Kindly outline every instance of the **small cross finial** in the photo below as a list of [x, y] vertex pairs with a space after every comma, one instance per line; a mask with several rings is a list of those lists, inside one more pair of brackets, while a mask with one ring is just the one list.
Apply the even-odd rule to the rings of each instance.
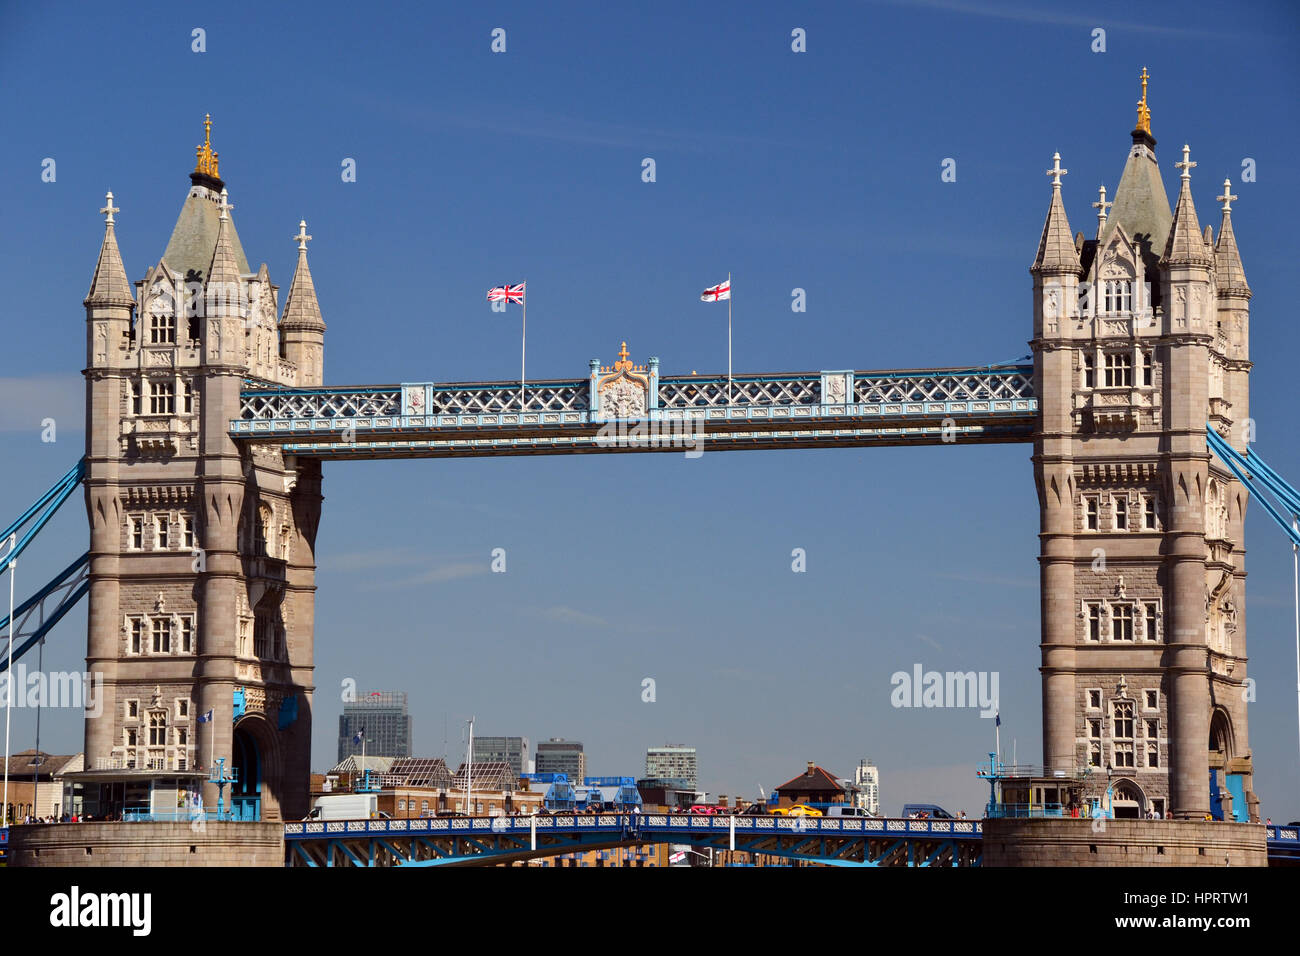
[[221, 210], [219, 219], [224, 221], [229, 219], [228, 211], [233, 208], [233, 204], [228, 201], [228, 190], [223, 187], [220, 196], [219, 209]]
[[305, 220], [300, 220], [299, 231], [295, 236], [291, 237], [291, 241], [297, 241], [300, 252], [306, 252], [306, 243], [313, 238], [311, 235], [306, 234]]
[[1238, 196], [1232, 195], [1230, 191], [1231, 183], [1231, 179], [1225, 179], [1224, 184], [1224, 193], [1215, 198], [1223, 203], [1222, 210], [1225, 214], [1231, 211], [1231, 202], [1239, 198]]
[[110, 190], [106, 194], [107, 205], [98, 211], [102, 214], [106, 214], [106, 223], [110, 225], [114, 223], [114, 214], [122, 210], [113, 205], [113, 195]]
[[1092, 204], [1093, 208], [1099, 209], [1098, 218], [1104, 222], [1107, 215], [1106, 210], [1114, 204], [1106, 200], [1106, 187], [1102, 184], [1099, 188], [1099, 201]]
[[625, 340], [622, 344], [621, 349], [619, 353], [619, 359], [622, 361], [627, 361], [629, 355], [627, 347]]
[[1053, 188], [1060, 188], [1060, 176], [1068, 174], [1068, 170], [1061, 168], [1059, 152], [1055, 152], [1053, 157], [1054, 167], [1046, 171], [1046, 174], [1053, 177]]
[[1185, 144], [1182, 149], [1183, 155], [1183, 161], [1175, 163], [1175, 167], [1182, 170], [1181, 179], [1186, 180], [1190, 180], [1190, 169], [1195, 167], [1197, 163], [1190, 160], [1190, 147]]

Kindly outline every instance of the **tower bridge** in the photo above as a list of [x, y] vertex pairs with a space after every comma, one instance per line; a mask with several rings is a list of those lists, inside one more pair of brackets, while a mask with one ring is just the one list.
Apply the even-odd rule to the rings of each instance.
[[[592, 359], [586, 376], [528, 384], [485, 382], [326, 387], [323, 360], [326, 328], [308, 263], [306, 223], [299, 223], [297, 265], [282, 306], [266, 265], [249, 268], [208, 136], [174, 230], [161, 258], [131, 283], [117, 246], [112, 193], [99, 256], [86, 300], [87, 416], [83, 483], [90, 531], [88, 587], [87, 669], [102, 674], [106, 718], [85, 721], [86, 773], [189, 780], [215, 806], [208, 755], [227, 758], [237, 780], [230, 799], [242, 818], [293, 821], [307, 812], [312, 713], [316, 547], [323, 460], [674, 450], [682, 445], [634, 441], [638, 430], [676, 433], [711, 450], [935, 444], [1030, 441], [1040, 517], [1041, 659], [1045, 768], [1112, 768], [1116, 797], [1133, 810], [1201, 820], [1216, 802], [1230, 819], [1259, 820], [1243, 688], [1247, 675], [1243, 485], [1207, 448], [1206, 424], [1242, 453], [1249, 412], [1249, 297], [1225, 189], [1218, 231], [1200, 224], [1192, 197], [1189, 148], [1183, 146], [1178, 197], [1171, 211], [1157, 161], [1145, 97], [1112, 203], [1101, 197], [1095, 235], [1071, 233], [1058, 155], [1053, 162], [1047, 214], [1030, 272], [1030, 362], [995, 367], [705, 376], [661, 375], [657, 358], [635, 365], [625, 347], [610, 367]], [[1092, 565], [1097, 547], [1108, 555], [1104, 570]]]

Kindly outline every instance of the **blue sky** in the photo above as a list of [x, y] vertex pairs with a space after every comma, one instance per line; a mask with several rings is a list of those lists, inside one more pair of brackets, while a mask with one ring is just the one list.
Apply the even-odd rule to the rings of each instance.
[[[1234, 225], [1252, 290], [1252, 402], [1260, 451], [1284, 474], [1300, 479], [1292, 384], [1300, 338], [1287, 289], [1297, 252], [1297, 12], [1284, 2], [1225, 11], [1183, 3], [1094, 3], [1085, 11], [1021, 3], [655, 4], [625, 11], [601, 4], [317, 5], [311, 17], [264, 5], [134, 4], [132, 11], [7, 5], [0, 14], [0, 272], [7, 298], [0, 324], [0, 514], [16, 514], [79, 457], [85, 297], [101, 235], [104, 190], [116, 194], [119, 243], [132, 280], [160, 258], [186, 190], [207, 112], [244, 247], [287, 290], [298, 219], [307, 219], [312, 269], [326, 322], [327, 383], [511, 379], [519, 370], [518, 316], [489, 312], [483, 292], [500, 281], [529, 281], [529, 378], [582, 378], [593, 356], [609, 364], [625, 339], [636, 362], [656, 354], [665, 375], [726, 369], [726, 316], [697, 293], [733, 273], [737, 372], [982, 365], [1026, 354], [1031, 320], [1030, 265], [1051, 192], [1044, 172], [1059, 149], [1071, 228], [1092, 234], [1097, 185], [1115, 189], [1129, 143], [1141, 67], [1149, 68], [1153, 133], [1171, 197], [1181, 144], [1191, 144], [1199, 216], [1216, 227], [1222, 179], [1234, 178]], [[913, 668], [1000, 672], [1004, 748], [1041, 760], [1036, 504], [1027, 445], [825, 451], [327, 464], [319, 545], [314, 766], [333, 762], [340, 682], [410, 693], [419, 753], [460, 757], [463, 718], [476, 713], [478, 733], [583, 739], [593, 773], [641, 773], [645, 746], [675, 741], [699, 747], [702, 784], [715, 793], [756, 795], [815, 761], [844, 776], [863, 755], [880, 765], [885, 808], [918, 798], [976, 810], [984, 798], [972, 767], [993, 744], [993, 726], [974, 711], [893, 709], [889, 675]], [[1250, 729], [1263, 811], [1278, 820], [1300, 817], [1289, 548], [1257, 507], [1248, 519], [1250, 672], [1259, 683]], [[74, 500], [18, 568], [19, 594], [32, 590], [86, 547], [85, 514]], [[47, 649], [47, 668], [82, 668], [85, 610], [68, 617]], [[42, 749], [74, 753], [82, 744], [76, 715], [52, 713], [42, 721]], [[17, 713], [15, 750], [32, 743], [32, 715]], [[494, 547], [507, 548], [507, 574], [487, 572]], [[40, 442], [42, 418], [58, 419], [58, 441]], [[807, 550], [807, 574], [789, 570], [794, 547]], [[806, 289], [807, 313], [791, 312], [791, 289]], [[494, 27], [506, 29], [506, 53], [489, 52]], [[791, 52], [793, 28], [807, 30], [807, 53]], [[657, 702], [641, 702], [642, 678], [656, 679]], [[956, 159], [957, 182], [940, 182], [943, 159]], [[1257, 181], [1239, 181], [1244, 157], [1256, 160]], [[1106, 53], [1091, 52], [1093, 28], [1106, 29]], [[206, 53], [191, 52], [193, 28], [206, 30]], [[655, 159], [657, 182], [641, 182], [643, 158]], [[342, 183], [340, 164], [354, 158], [358, 181]], [[45, 157], [56, 160], [56, 182], [40, 181]]]

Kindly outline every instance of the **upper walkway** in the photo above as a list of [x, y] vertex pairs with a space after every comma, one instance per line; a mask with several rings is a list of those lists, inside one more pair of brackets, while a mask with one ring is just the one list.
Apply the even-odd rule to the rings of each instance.
[[732, 450], [753, 448], [1020, 442], [1031, 441], [1038, 407], [1029, 364], [970, 369], [847, 371], [735, 376], [730, 385], [725, 375], [659, 377], [657, 360], [644, 367], [627, 366], [618, 373], [592, 362], [590, 379], [526, 383], [522, 402], [520, 382], [420, 383], [368, 387], [286, 388], [246, 380], [239, 417], [228, 424], [232, 439], [280, 444], [285, 453], [330, 459], [488, 456], [633, 451]]

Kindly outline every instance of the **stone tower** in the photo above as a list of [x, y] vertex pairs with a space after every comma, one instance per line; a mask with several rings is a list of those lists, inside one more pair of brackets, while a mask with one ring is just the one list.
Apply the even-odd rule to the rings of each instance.
[[1157, 163], [1144, 74], [1138, 122], [1113, 204], [1100, 192], [1096, 238], [1072, 237], [1062, 198], [1059, 156], [1054, 164], [1051, 202], [1033, 267], [1035, 384], [1042, 411], [1033, 460], [1040, 510], [1044, 764], [1051, 771], [1089, 767], [1112, 787], [1119, 816], [1155, 811], [1197, 820], [1221, 805], [1226, 818], [1258, 819], [1247, 730], [1243, 520], [1247, 492], [1206, 448], [1207, 423], [1243, 452], [1248, 438], [1248, 289], [1232, 229], [1227, 188], [1217, 244], [1199, 224], [1191, 192], [1189, 149], [1184, 145], [1179, 193], [1172, 214]]
[[[126, 772], [127, 787], [134, 776], [207, 772], [219, 757], [240, 779], [225, 795], [242, 818], [301, 818], [307, 811], [312, 698], [315, 541], [321, 506], [319, 461], [295, 461], [272, 446], [242, 447], [228, 437], [228, 421], [239, 417], [243, 381], [290, 386], [320, 383], [324, 327], [307, 263], [305, 224], [300, 224], [298, 261], [283, 319], [277, 321], [277, 291], [264, 264], [254, 273], [248, 266], [210, 143], [210, 118], [188, 192], [165, 253], [131, 289], [116, 241], [110, 192], [105, 235], [86, 304], [87, 317], [86, 499], [91, 528], [87, 670], [103, 675], [104, 713], [85, 722], [86, 769]], [[216, 806], [216, 786], [204, 786], [204, 804]]]

